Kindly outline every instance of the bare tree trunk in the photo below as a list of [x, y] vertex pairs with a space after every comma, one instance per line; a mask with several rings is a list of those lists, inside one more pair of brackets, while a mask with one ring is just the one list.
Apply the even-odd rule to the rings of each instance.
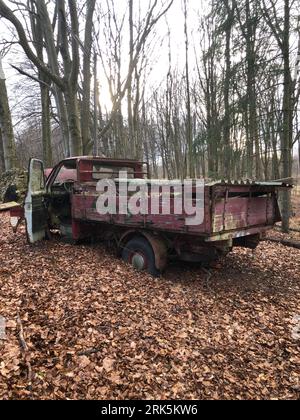
[[42, 115], [42, 133], [43, 155], [43, 159], [44, 163], [48, 168], [52, 167], [53, 163], [52, 150], [51, 137], [51, 126], [50, 103], [50, 98], [49, 89], [46, 85], [40, 84], [41, 95]]
[[225, 0], [225, 5], [227, 13], [227, 17], [225, 29], [225, 37], [226, 41], [225, 52], [225, 58], [226, 66], [225, 70], [224, 91], [224, 106], [225, 110], [224, 121], [223, 133], [224, 149], [224, 171], [223, 175], [227, 178], [230, 178], [231, 174], [230, 172], [231, 166], [231, 140], [230, 136], [231, 132], [231, 117], [230, 102], [229, 100], [230, 96], [231, 74], [231, 40], [233, 23], [234, 11], [233, 6], [230, 6], [229, 0]]
[[296, 119], [296, 124], [297, 130], [296, 134], [295, 143], [298, 142], [298, 158], [299, 170], [300, 168], [300, 139], [299, 118], [299, 114], [297, 111], [298, 105], [299, 107], [300, 93], [300, 78], [299, 80], [300, 74], [300, 9], [299, 11], [297, 24], [298, 44], [297, 55], [295, 67], [294, 80], [294, 85], [293, 89], [295, 92], [295, 100], [294, 100]]
[[80, 116], [79, 104], [77, 94], [77, 87], [75, 88], [69, 85], [65, 93], [65, 98], [68, 116], [68, 121], [70, 136], [70, 156], [81, 156], [83, 152], [82, 148], [81, 127], [79, 114]]
[[[54, 75], [59, 75], [60, 73], [59, 66], [53, 31], [52, 25], [49, 16], [44, 0], [40, 0], [42, 1], [36, 2], [37, 12], [39, 18], [43, 27], [43, 31], [45, 40], [45, 45], [47, 53], [50, 68]], [[66, 156], [70, 156], [69, 139], [68, 119], [67, 114], [66, 107], [63, 95], [63, 82], [62, 85], [55, 83], [54, 91], [54, 95], [56, 103], [59, 118], [60, 122], [60, 127], [62, 135], [64, 146], [64, 152]], [[41, 70], [39, 66], [39, 70]]]
[[78, 96], [78, 79], [80, 67], [79, 46], [79, 26], [77, 8], [76, 3], [71, 0], [68, 1], [71, 24], [71, 34], [72, 58], [71, 58], [69, 49], [66, 20], [65, 0], [58, 0], [59, 24], [59, 40], [60, 50], [63, 60], [65, 77], [64, 82], [64, 91], [66, 106], [68, 117], [68, 121], [70, 136], [70, 154], [74, 156], [79, 156], [83, 154], [82, 145], [82, 137], [80, 119], [80, 114]]
[[57, 109], [59, 117], [60, 129], [63, 140], [64, 149], [64, 153], [66, 157], [70, 157], [71, 156], [70, 145], [70, 135], [68, 121], [68, 116], [67, 112], [66, 105], [63, 93], [59, 88], [60, 87], [55, 86], [54, 88], [55, 96], [54, 94]]
[[0, 129], [2, 133], [2, 142], [4, 159], [5, 169], [9, 170], [17, 166], [17, 161], [15, 143], [11, 116], [8, 99], [5, 77], [4, 72], [2, 66], [2, 60], [0, 55]]
[[[292, 166], [293, 120], [293, 97], [292, 86], [293, 84], [291, 76], [290, 57], [290, 0], [285, 0], [285, 13], [284, 22], [283, 45], [284, 69], [284, 88], [283, 111], [283, 125], [282, 148], [282, 161], [283, 167], [282, 178], [290, 178], [292, 174]], [[288, 190], [283, 193], [283, 204], [282, 208], [283, 224], [282, 224], [284, 232], [288, 232], [291, 213], [291, 194]]]
[[[133, 113], [132, 86], [133, 78], [133, 72], [129, 76], [128, 83], [127, 96], [128, 118], [129, 144], [131, 145], [131, 149], [132, 157], [136, 158], [137, 153], [136, 149], [135, 138], [134, 128]], [[133, 15], [133, 0], [129, 0], [129, 61], [130, 59], [129, 67], [131, 67], [134, 59], [134, 43], [133, 32], [134, 28]]]
[[135, 91], [136, 89], [135, 96], [135, 100], [133, 110], [133, 129], [135, 149], [135, 158], [138, 160], [143, 160], [143, 143], [141, 133], [140, 107], [141, 97], [140, 74], [138, 69], [136, 69], [135, 74]]
[[268, 119], [267, 124], [269, 124], [270, 130], [271, 141], [272, 153], [272, 179], [280, 179], [280, 164], [278, 156], [277, 145], [276, 112], [276, 103], [275, 98], [276, 90], [271, 85], [271, 80], [268, 80], [267, 84], [270, 94], [270, 118], [268, 114]]
[[[261, 178], [261, 171], [260, 148], [258, 127], [257, 114], [256, 76], [256, 57], [255, 44], [256, 36], [257, 16], [250, 10], [250, 0], [246, 0], [246, 30], [245, 34], [246, 46], [247, 74], [247, 91], [249, 111], [249, 135], [250, 139], [248, 159], [253, 160], [253, 144], [255, 147], [255, 171], [257, 180]], [[252, 173], [253, 163], [249, 163], [249, 171], [248, 175], [251, 179]]]
[[[59, 75], [59, 65], [52, 26], [46, 6], [44, 0], [40, 0], [39, 2], [36, 2], [37, 12], [39, 18], [43, 27], [43, 31], [45, 40], [45, 45], [50, 66], [51, 70], [55, 75]], [[56, 83], [54, 89], [54, 95], [56, 103], [60, 123], [60, 127], [62, 135], [64, 146], [64, 152], [66, 157], [70, 157], [70, 145], [69, 147], [70, 140], [67, 111], [63, 94], [63, 86], [61, 86]]]
[[300, 171], [300, 137], [299, 135], [298, 142], [298, 157], [299, 169]]
[[[93, 18], [95, 9], [96, 0], [91, 0], [87, 2], [87, 6], [85, 30], [84, 55], [83, 62], [83, 97], [82, 101], [81, 122], [82, 139], [83, 147], [83, 153], [87, 155], [91, 153], [92, 148], [91, 129], [90, 131], [91, 123], [91, 61], [92, 39]], [[95, 76], [97, 80], [97, 75], [95, 75]]]
[[[270, 0], [272, 5], [272, 9], [275, 14], [272, 19], [270, 12], [265, 3], [265, 0], [263, 0], [263, 9], [264, 17], [272, 32], [277, 42], [282, 54], [284, 65], [284, 70], [283, 117], [283, 121], [281, 141], [282, 167], [282, 178], [290, 178], [292, 175], [292, 161], [293, 139], [293, 128], [295, 92], [294, 91], [295, 87], [292, 79], [290, 57], [290, 40], [291, 18], [291, 4], [290, 0], [284, 0], [284, 21], [283, 28], [280, 27], [278, 19], [276, 15], [276, 4], [274, 0]], [[291, 213], [291, 192], [287, 190], [282, 193], [282, 212], [283, 222], [282, 227], [284, 232], [288, 232], [289, 228]]]
[[255, 146], [255, 170], [256, 178], [261, 178], [262, 173], [262, 169], [260, 151], [260, 144], [257, 109], [257, 97], [256, 86], [257, 70], [258, 66], [257, 61], [256, 44], [257, 38], [256, 34], [259, 21], [258, 8], [258, 0], [245, 0], [245, 3], [240, 2], [233, 0], [233, 3], [236, 9], [239, 24], [242, 35], [245, 41], [246, 57], [246, 78], [247, 92], [246, 117], [246, 134], [247, 140], [246, 144], [247, 152], [247, 174], [251, 179], [253, 175], [254, 151]]
[[4, 153], [3, 146], [2, 133], [0, 128], [0, 173], [4, 172], [5, 170]]
[[195, 175], [194, 166], [193, 139], [192, 121], [191, 112], [191, 98], [190, 89], [189, 54], [189, 46], [188, 23], [188, 17], [187, 0], [184, 0], [184, 16], [185, 20], [184, 24], [185, 42], [185, 49], [186, 61], [185, 65], [186, 87], [186, 92], [187, 96], [186, 103], [187, 116], [186, 127], [186, 131], [188, 154], [187, 152], [188, 160], [187, 167], [188, 175], [193, 179]]
[[[94, 143], [93, 152], [94, 156], [98, 155], [98, 147], [99, 149], [98, 140], [98, 136], [99, 118], [100, 112], [98, 112], [99, 100], [99, 86], [97, 77], [98, 59], [96, 52], [94, 55], [94, 119], [93, 123], [94, 135]], [[102, 153], [103, 155], [103, 150]]]
[[[44, 163], [47, 167], [51, 168], [53, 163], [52, 154], [52, 146], [51, 123], [50, 107], [51, 103], [50, 98], [50, 87], [51, 82], [50, 78], [45, 75], [40, 69], [38, 69], [40, 84], [41, 99], [42, 115], [42, 137], [43, 159]], [[37, 15], [35, 5], [32, 0], [30, 4], [31, 10], [31, 15], [30, 17], [32, 34], [33, 40], [37, 55], [40, 61], [44, 63], [44, 59], [43, 55], [44, 49], [44, 36], [42, 22], [39, 16]]]

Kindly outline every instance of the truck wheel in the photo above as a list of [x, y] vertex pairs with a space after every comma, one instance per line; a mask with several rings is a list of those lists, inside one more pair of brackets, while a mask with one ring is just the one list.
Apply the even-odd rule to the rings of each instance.
[[146, 271], [150, 274], [155, 277], [159, 277], [161, 273], [155, 266], [155, 256], [153, 250], [151, 246], [147, 240], [142, 238], [135, 238], [128, 242], [123, 250], [122, 255], [123, 260], [128, 263], [132, 265], [136, 270], [141, 271]]

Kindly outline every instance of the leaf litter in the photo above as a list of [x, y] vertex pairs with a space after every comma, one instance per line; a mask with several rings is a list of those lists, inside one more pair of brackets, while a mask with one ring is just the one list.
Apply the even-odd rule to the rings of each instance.
[[[300, 251], [264, 241], [255, 252], [243, 249], [236, 250], [207, 273], [199, 267], [179, 263], [171, 265], [166, 274], [159, 279], [135, 272], [99, 245], [73, 246], [53, 241], [31, 246], [27, 244], [23, 229], [16, 236], [10, 231], [8, 214], [0, 216], [0, 314], [6, 321], [6, 340], [0, 341], [0, 399], [281, 399], [300, 399], [300, 338], [292, 321], [300, 317]], [[20, 327], [23, 331], [23, 347], [20, 341]]]

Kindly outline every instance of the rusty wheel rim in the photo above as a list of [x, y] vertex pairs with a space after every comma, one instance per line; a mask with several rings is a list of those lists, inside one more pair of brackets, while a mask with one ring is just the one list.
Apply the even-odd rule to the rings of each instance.
[[143, 253], [139, 252], [134, 252], [131, 256], [130, 261], [132, 266], [139, 271], [143, 271], [147, 269], [148, 264], [146, 256]]

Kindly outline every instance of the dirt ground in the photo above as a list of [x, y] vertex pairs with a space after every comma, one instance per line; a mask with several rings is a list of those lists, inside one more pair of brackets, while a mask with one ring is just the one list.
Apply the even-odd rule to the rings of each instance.
[[[7, 215], [0, 215], [0, 315], [6, 319], [6, 340], [0, 341], [0, 399], [257, 399], [300, 399], [300, 251], [267, 242], [262, 243], [255, 252], [239, 249], [234, 252], [208, 273], [198, 267], [179, 264], [171, 266], [163, 278], [155, 279], [135, 272], [99, 246], [72, 246], [56, 242], [45, 242], [33, 247], [28, 246], [22, 229], [15, 237], [9, 228]], [[20, 340], [22, 329], [25, 341]]]

